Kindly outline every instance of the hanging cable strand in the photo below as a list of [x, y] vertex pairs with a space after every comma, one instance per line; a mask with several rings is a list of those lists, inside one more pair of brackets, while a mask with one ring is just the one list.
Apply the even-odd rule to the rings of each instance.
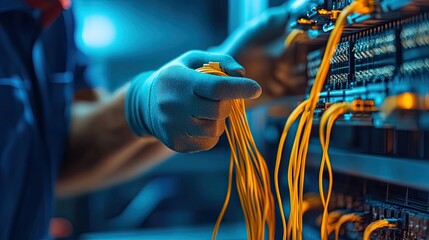
[[[215, 240], [223, 217], [227, 209], [232, 191], [233, 174], [235, 170], [235, 183], [245, 219], [248, 240], [261, 240], [268, 236], [268, 239], [273, 240], [275, 232], [275, 208], [274, 197], [271, 190], [270, 174], [265, 160], [258, 150], [249, 127], [248, 121], [245, 110], [245, 103], [243, 99], [231, 100], [231, 112], [229, 118], [229, 129], [227, 126], [225, 131], [231, 150], [230, 164], [229, 168], [227, 193], [221, 210], [218, 216], [211, 238]], [[211, 62], [196, 70], [198, 72], [222, 76], [228, 76], [222, 70], [219, 63], [215, 62]], [[266, 226], [269, 230], [266, 234]]]
[[[300, 117], [298, 126], [289, 159], [288, 174], [288, 184], [290, 201], [290, 209], [288, 222], [282, 222], [283, 228], [287, 230], [283, 234], [283, 240], [288, 238], [302, 240], [302, 219], [303, 213], [302, 209], [304, 190], [304, 180], [306, 163], [306, 159], [308, 151], [308, 144], [312, 128], [314, 112], [324, 83], [330, 66], [330, 60], [333, 55], [338, 44], [348, 15], [355, 12], [363, 14], [372, 12], [372, 1], [357, 0], [352, 3], [343, 9], [337, 18], [334, 29], [332, 31], [328, 40], [324, 55], [309, 96], [308, 100], [299, 105], [298, 110], [293, 112], [297, 115], [291, 115], [290, 120], [287, 121], [279, 143], [279, 148], [277, 153], [275, 175], [275, 183], [277, 199], [280, 203], [281, 199], [280, 192], [278, 189], [278, 174], [283, 148], [287, 133], [291, 124]], [[296, 31], [285, 41], [288, 46], [303, 32]], [[323, 229], [326, 229], [326, 218], [327, 214], [326, 212], [322, 220], [323, 224]], [[326, 206], [330, 199], [321, 195]], [[327, 239], [326, 232], [327, 231], [323, 230], [322, 239]], [[327, 163], [327, 168], [330, 168], [330, 163]]]
[[[275, 167], [274, 178], [275, 187], [276, 195], [280, 213], [282, 223], [283, 231], [282, 239], [287, 239], [287, 234], [289, 231], [288, 229], [283, 207], [283, 203], [280, 191], [279, 180], [279, 175], [281, 159], [285, 140], [286, 140], [288, 131], [294, 122], [298, 119], [299, 115], [301, 115], [304, 110], [306, 103], [307, 105], [307, 100], [305, 100], [292, 112], [287, 121], [285, 125], [280, 139], [280, 143], [278, 148]], [[288, 185], [290, 183], [289, 176], [291, 177], [291, 175], [288, 175]]]
[[[329, 234], [328, 224], [328, 220], [329, 212], [328, 213], [329, 204], [332, 192], [333, 182], [333, 174], [329, 156], [328, 153], [330, 138], [333, 126], [336, 119], [343, 114], [349, 112], [352, 108], [353, 105], [350, 103], [337, 103], [328, 108], [323, 114], [320, 122], [319, 133], [320, 142], [323, 150], [322, 157], [319, 170], [319, 191], [323, 207], [322, 221], [321, 226], [321, 239], [327, 239]], [[328, 188], [326, 196], [324, 192], [323, 182], [323, 178], [325, 165], [328, 173]]]

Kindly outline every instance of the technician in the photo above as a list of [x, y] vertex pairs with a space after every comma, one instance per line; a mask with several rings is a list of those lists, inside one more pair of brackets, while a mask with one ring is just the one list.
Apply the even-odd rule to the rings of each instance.
[[[217, 49], [219, 53], [196, 51], [187, 52], [155, 71], [140, 74], [126, 87], [110, 97], [100, 99], [88, 83], [87, 64], [84, 56], [76, 47], [73, 38], [74, 23], [69, 0], [0, 0], [0, 192], [0, 239], [49, 239], [48, 231], [55, 195], [69, 195], [82, 193], [136, 176], [175, 152], [195, 152], [211, 149], [217, 142], [225, 127], [225, 120], [230, 112], [230, 100], [239, 98], [252, 99], [261, 95], [261, 86], [255, 81], [244, 77], [244, 68], [229, 55], [239, 58], [247, 50], [258, 49], [267, 42], [284, 34], [287, 17], [285, 8], [273, 9], [236, 32]], [[230, 77], [222, 77], [203, 74], [193, 70], [210, 61], [220, 62]], [[262, 65], [267, 56], [260, 58], [262, 69], [258, 72], [271, 71], [269, 67]], [[261, 57], [266, 53], [259, 51]]]

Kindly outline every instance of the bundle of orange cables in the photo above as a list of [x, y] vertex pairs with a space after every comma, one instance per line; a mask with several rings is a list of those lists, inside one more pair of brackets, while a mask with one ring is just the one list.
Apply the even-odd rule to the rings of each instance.
[[[258, 150], [249, 127], [245, 109], [245, 104], [243, 99], [232, 100], [231, 112], [229, 118], [229, 126], [225, 130], [231, 150], [229, 177], [227, 193], [222, 209], [219, 215], [211, 239], [215, 239], [223, 217], [228, 205], [232, 189], [233, 172], [235, 168], [235, 180], [239, 198], [241, 203], [245, 219], [248, 239], [253, 240], [260, 240], [265, 238], [266, 234], [265, 228], [268, 227], [268, 237], [270, 240], [274, 239], [275, 229], [275, 204], [271, 189], [269, 170], [263, 157]], [[200, 72], [222, 76], [228, 76], [220, 67], [219, 63], [211, 62], [196, 70]]]

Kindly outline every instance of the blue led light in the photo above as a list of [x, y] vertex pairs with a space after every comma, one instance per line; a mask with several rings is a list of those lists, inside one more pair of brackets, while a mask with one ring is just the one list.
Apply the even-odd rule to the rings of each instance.
[[306, 3], [308, 2], [305, 0], [296, 0], [290, 7], [295, 10], [301, 7]]
[[111, 20], [107, 17], [103, 15], [89, 15], [84, 18], [83, 28], [82, 33], [82, 39], [85, 46], [89, 48], [104, 48], [110, 46], [114, 42], [116, 34], [116, 30], [114, 25]]

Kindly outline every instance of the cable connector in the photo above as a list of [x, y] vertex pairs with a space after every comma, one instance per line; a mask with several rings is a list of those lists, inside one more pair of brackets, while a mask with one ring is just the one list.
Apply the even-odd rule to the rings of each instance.
[[311, 19], [301, 18], [297, 20], [297, 24], [305, 29], [315, 29], [317, 26], [316, 27], [317, 21]]
[[203, 68], [212, 68], [212, 69], [224, 72], [224, 71], [221, 67], [219, 62], [210, 62], [207, 64], [203, 64]]
[[377, 109], [375, 106], [374, 100], [368, 100], [356, 99], [352, 101], [352, 105], [351, 110], [354, 112], [367, 112], [371, 113], [377, 111]]
[[331, 11], [324, 9], [319, 9], [317, 10], [317, 14], [320, 18], [321, 17], [332, 20], [336, 20], [341, 12], [341, 10], [331, 10]]
[[393, 218], [385, 218], [383, 219], [389, 222], [387, 223], [389, 223], [387, 227], [390, 228], [402, 228], [402, 223], [401, 219]]

